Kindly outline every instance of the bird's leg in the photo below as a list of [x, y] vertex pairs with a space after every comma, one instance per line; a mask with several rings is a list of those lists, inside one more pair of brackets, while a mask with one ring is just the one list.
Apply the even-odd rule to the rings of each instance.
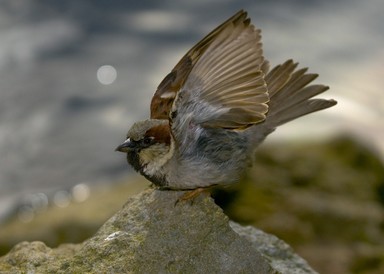
[[207, 191], [207, 188], [198, 188], [193, 190], [185, 192], [184, 194], [179, 197], [175, 203], [176, 206], [179, 202], [192, 201], [193, 204], [193, 200], [197, 197], [203, 192]]

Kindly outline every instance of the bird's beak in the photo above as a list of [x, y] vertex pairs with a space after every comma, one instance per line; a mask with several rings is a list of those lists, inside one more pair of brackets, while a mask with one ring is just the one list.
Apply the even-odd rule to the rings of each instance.
[[130, 151], [133, 147], [134, 145], [132, 141], [131, 141], [130, 138], [127, 139], [114, 150], [117, 151], [126, 153]]

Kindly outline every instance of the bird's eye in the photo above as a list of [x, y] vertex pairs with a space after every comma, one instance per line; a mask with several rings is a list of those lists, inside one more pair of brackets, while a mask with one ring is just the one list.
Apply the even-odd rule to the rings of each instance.
[[150, 145], [152, 142], [154, 138], [152, 137], [144, 137], [143, 142], [144, 145]]

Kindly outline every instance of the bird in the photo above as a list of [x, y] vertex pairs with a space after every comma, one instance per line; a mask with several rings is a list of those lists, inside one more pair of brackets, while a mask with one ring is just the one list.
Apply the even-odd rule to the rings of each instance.
[[334, 106], [337, 102], [332, 99], [321, 99], [313, 97], [328, 90], [328, 86], [317, 84], [310, 84], [319, 74], [308, 73], [308, 68], [297, 69], [299, 64], [290, 59], [270, 70], [268, 61], [264, 58], [261, 40], [261, 30], [253, 25], [246, 11], [240, 10], [206, 36], [186, 53], [173, 69], [160, 83], [152, 98], [150, 106], [150, 118], [133, 124], [127, 134], [125, 141], [117, 147], [116, 151], [126, 153], [128, 163], [152, 183], [156, 187], [162, 190], [176, 190], [185, 191], [182, 200], [194, 197], [203, 191], [212, 187], [230, 185], [239, 181], [249, 167], [253, 164], [255, 149], [263, 140], [279, 126], [304, 115]]

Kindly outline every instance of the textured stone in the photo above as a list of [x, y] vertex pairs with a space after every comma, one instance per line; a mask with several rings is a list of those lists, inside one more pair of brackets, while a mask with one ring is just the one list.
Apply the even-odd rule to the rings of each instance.
[[305, 273], [314, 273], [314, 270], [310, 268], [305, 260], [296, 254], [294, 252], [290, 246], [283, 241], [272, 235], [266, 233], [253, 227], [249, 226], [244, 227], [234, 222], [230, 222], [230, 225], [235, 232], [246, 239], [254, 245], [254, 248], [258, 250], [264, 258], [268, 260], [272, 268], [282, 273], [298, 274]]
[[314, 273], [304, 260], [294, 254], [287, 245], [275, 237], [264, 233], [252, 227], [244, 227], [229, 221], [222, 211], [209, 197], [202, 195], [192, 201], [175, 203], [183, 192], [153, 190], [149, 189], [129, 199], [122, 209], [106, 222], [93, 237], [81, 244], [75, 245], [63, 245], [55, 249], [50, 249], [40, 242], [29, 243], [25, 242], [16, 246], [5, 256], [0, 259], [0, 273], [128, 273], [285, 273]]

